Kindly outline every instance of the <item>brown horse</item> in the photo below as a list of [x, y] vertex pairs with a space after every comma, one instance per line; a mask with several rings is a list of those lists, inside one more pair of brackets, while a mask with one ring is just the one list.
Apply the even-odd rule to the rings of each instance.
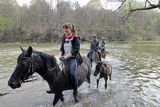
[[100, 50], [102, 58], [105, 58], [106, 56], [109, 52], [107, 52], [105, 48], [101, 48], [101, 50]]
[[101, 53], [98, 51], [93, 51], [95, 50], [91, 51], [87, 54], [87, 56], [89, 59], [91, 63], [91, 67], [93, 62], [101, 61]]
[[100, 75], [98, 79], [97, 80], [97, 87], [98, 89], [99, 80], [103, 77], [105, 81], [105, 90], [107, 88], [107, 84], [108, 76], [111, 81], [112, 69], [112, 65], [104, 63], [105, 62], [98, 62], [96, 66], [95, 73], [94, 71], [94, 76], [97, 76], [100, 72]]
[[[64, 71], [61, 71], [55, 57], [41, 52], [33, 51], [32, 47], [30, 45], [29, 48], [26, 50], [25, 50], [21, 48], [22, 52], [19, 56], [17, 60], [17, 64], [15, 69], [8, 82], [8, 85], [13, 89], [21, 87], [21, 84], [34, 73], [38, 73], [44, 80], [46, 80], [50, 88], [54, 93], [55, 95], [53, 103], [54, 106], [58, 101], [59, 99], [62, 101], [64, 100], [62, 92], [65, 90], [72, 90], [73, 88], [70, 77], [65, 75]], [[89, 59], [86, 57], [82, 57], [83, 61], [84, 62], [80, 65], [79, 65], [77, 74], [78, 80], [78, 86], [80, 86], [83, 82], [87, 80], [88, 83], [90, 83], [91, 67], [91, 65]], [[67, 72], [69, 72], [68, 70]], [[51, 67], [53, 68], [50, 68]]]

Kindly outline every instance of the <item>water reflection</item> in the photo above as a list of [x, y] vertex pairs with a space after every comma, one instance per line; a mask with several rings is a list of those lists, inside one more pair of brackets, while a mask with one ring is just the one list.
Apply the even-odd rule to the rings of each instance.
[[131, 88], [137, 93], [139, 93], [142, 97], [145, 103], [150, 106], [156, 106], [160, 105], [160, 94], [158, 94], [160, 89], [160, 55], [159, 57], [160, 51], [160, 46], [158, 45], [134, 45], [132, 46], [128, 46], [128, 49], [122, 47], [116, 50], [113, 50], [113, 55], [118, 58], [123, 62], [120, 67], [120, 68], [124, 74], [129, 77], [128, 82], [130, 83], [128, 83], [130, 87]]

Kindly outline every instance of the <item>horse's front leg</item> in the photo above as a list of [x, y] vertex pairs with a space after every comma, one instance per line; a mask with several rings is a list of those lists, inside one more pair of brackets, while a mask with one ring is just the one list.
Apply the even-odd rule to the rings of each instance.
[[98, 89], [99, 81], [101, 78], [101, 76], [99, 76], [99, 78], [97, 80], [97, 87]]
[[105, 79], [105, 89], [107, 89], [107, 84], [108, 76], [107, 76], [103, 79]]
[[90, 58], [91, 66], [92, 68], [92, 64], [93, 60], [91, 59]]
[[109, 74], [109, 78], [111, 81], [111, 74]]
[[62, 93], [55, 93], [54, 102], [53, 100], [53, 105], [54, 107], [60, 98]]
[[63, 103], [64, 99], [63, 94], [61, 93], [60, 99]]

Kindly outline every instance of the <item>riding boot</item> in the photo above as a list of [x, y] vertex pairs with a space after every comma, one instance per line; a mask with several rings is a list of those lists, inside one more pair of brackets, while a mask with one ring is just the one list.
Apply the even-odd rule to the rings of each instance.
[[75, 102], [79, 102], [78, 91], [77, 92], [78, 82], [76, 78], [73, 79], [72, 77], [73, 90], [73, 93], [75, 101]]
[[73, 93], [75, 101], [75, 102], [79, 102], [78, 92], [76, 88], [75, 90], [74, 88]]
[[72, 79], [73, 89], [73, 93], [75, 101], [75, 102], [79, 102], [78, 93], [77, 89], [78, 87], [78, 81], [76, 77], [73, 77]]

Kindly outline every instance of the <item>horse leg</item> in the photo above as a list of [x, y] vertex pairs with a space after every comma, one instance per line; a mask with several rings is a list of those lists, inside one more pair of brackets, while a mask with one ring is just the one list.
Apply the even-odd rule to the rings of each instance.
[[63, 94], [61, 92], [61, 96], [60, 99], [62, 103], [64, 100]]
[[97, 80], [97, 87], [98, 89], [99, 81], [101, 78], [100, 76]]
[[108, 76], [104, 78], [105, 80], [105, 89], [107, 89], [107, 84]]
[[98, 89], [99, 80], [98, 78], [97, 81], [97, 87]]
[[109, 78], [111, 81], [112, 70], [112, 66], [111, 69], [111, 73], [109, 74]]
[[89, 68], [87, 75], [87, 81], [89, 84], [89, 89], [90, 87], [90, 81], [91, 69]]
[[61, 93], [56, 93], [54, 98], [53, 105], [54, 107], [60, 98], [61, 96]]
[[93, 62], [91, 58], [90, 60], [91, 64], [91, 68], [92, 66], [92, 62]]
[[109, 78], [111, 81], [111, 74], [109, 74]]

